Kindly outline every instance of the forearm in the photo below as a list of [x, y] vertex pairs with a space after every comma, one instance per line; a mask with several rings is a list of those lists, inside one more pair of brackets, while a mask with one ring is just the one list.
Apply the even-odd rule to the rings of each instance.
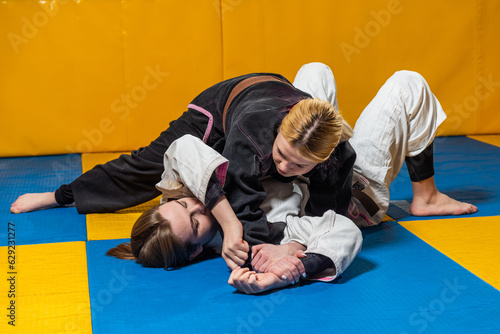
[[243, 228], [241, 224], [234, 213], [225, 196], [222, 196], [212, 209], [212, 213], [217, 220], [218, 220], [223, 232], [223, 242], [222, 255], [230, 269], [234, 269], [238, 266], [243, 266], [248, 258], [249, 246], [243, 239]]
[[222, 229], [225, 234], [232, 230], [239, 229], [242, 234], [243, 229], [241, 223], [237, 217], [225, 196], [221, 196], [213, 207], [211, 211], [213, 216], [218, 222]]

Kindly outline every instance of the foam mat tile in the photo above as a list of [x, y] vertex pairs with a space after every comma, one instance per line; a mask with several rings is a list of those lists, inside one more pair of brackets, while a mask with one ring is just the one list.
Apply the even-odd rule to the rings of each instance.
[[131, 232], [133, 225], [137, 219], [142, 213], [160, 202], [159, 198], [158, 198], [137, 206], [119, 211], [115, 213], [95, 214], [87, 214], [87, 234], [89, 240], [94, 240], [117, 239], [130, 237]]
[[[499, 206], [500, 198], [500, 180], [497, 176], [500, 172], [500, 148], [465, 137], [439, 137], [434, 140], [434, 151], [435, 179], [438, 189], [449, 196], [458, 200], [468, 202], [477, 206], [479, 211], [470, 217], [495, 216], [500, 214]], [[412, 189], [406, 166], [403, 167], [397, 177], [390, 186], [391, 201], [404, 201], [411, 202], [412, 196]], [[411, 220], [426, 220], [437, 219], [437, 217], [421, 217], [407, 216], [398, 218], [400, 221]], [[453, 215], [439, 218], [454, 218]], [[388, 211], [389, 216], [395, 213]]]
[[498, 289], [500, 289], [500, 247], [499, 236], [500, 216], [493, 217], [461, 218], [423, 221], [411, 221], [401, 222], [401, 225], [432, 246]]
[[[88, 289], [88, 281], [85, 242], [67, 242], [38, 245], [24, 245], [15, 247], [15, 263], [9, 268], [7, 253], [10, 248], [6, 247], [0, 247], [0, 266], [5, 269], [10, 268], [5, 276], [11, 280], [2, 279], [2, 286], [8, 289], [2, 289], [0, 300], [3, 310], [1, 328], [6, 328], [5, 333], [92, 333], [91, 324], [90, 303]], [[9, 305], [14, 305], [14, 310], [6, 310]], [[15, 326], [10, 325], [7, 321], [14, 321]], [[14, 318], [6, 317], [6, 313], [14, 316]]]
[[[16, 226], [16, 232], [17, 244], [30, 244], [86, 240], [85, 216], [78, 215], [74, 207], [64, 208], [57, 208], [29, 213], [17, 214], [10, 213], [10, 205], [21, 195], [25, 193], [55, 191], [61, 184], [69, 183], [81, 174], [81, 160], [79, 155], [71, 155], [11, 158], [0, 158], [0, 218], [4, 223], [11, 222]], [[6, 229], [1, 229], [0, 234], [0, 246], [5, 246], [7, 238]]]
[[129, 333], [166, 331], [176, 333], [257, 333], [288, 332], [297, 333], [311, 331], [345, 333], [420, 333], [426, 330], [430, 333], [496, 333], [500, 331], [500, 292], [428, 245], [395, 222], [388, 222], [364, 231], [364, 249], [342, 276], [333, 283], [303, 282], [298, 286], [257, 296], [245, 295], [237, 292], [227, 284], [229, 272], [222, 258], [215, 258], [200, 262], [181, 269], [168, 271], [143, 267], [131, 261], [121, 260], [105, 256], [105, 252], [123, 240], [89, 241], [87, 249], [93, 333]]

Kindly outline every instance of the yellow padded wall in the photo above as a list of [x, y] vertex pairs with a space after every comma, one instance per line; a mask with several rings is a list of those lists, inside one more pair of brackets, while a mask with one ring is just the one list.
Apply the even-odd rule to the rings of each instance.
[[2, 130], [0, 134], [0, 156], [36, 155], [75, 152], [126, 151], [148, 144], [152, 140], [186, 109], [187, 105], [198, 92], [222, 79], [222, 52], [220, 30], [220, 5], [212, 1], [188, 0], [181, 1], [165, 0], [55, 0], [25, 1], [5, 0], [0, 3], [0, 74], [0, 106]]
[[482, 101], [478, 105], [478, 112], [477, 116], [478, 122], [476, 134], [500, 134], [500, 115], [499, 111], [500, 107], [500, 45], [499, 41], [500, 31], [500, 22], [498, 19], [500, 11], [500, 3], [497, 1], [480, 1], [478, 21], [478, 25], [481, 50], [479, 52], [479, 73], [484, 80], [478, 86], [479, 91], [473, 95], [476, 99]]
[[348, 121], [352, 124], [386, 79], [398, 69], [415, 70], [424, 75], [449, 116], [439, 131], [438, 135], [479, 134], [500, 133], [500, 117], [497, 112], [500, 102], [500, 45], [497, 41], [500, 29], [496, 14], [500, 12], [500, 2], [483, 0], [469, 1], [398, 0], [348, 1], [317, 0], [313, 1], [287, 0], [26, 0], [5, 0], [0, 2], [0, 107], [2, 130], [0, 134], [0, 156], [36, 155], [75, 152], [128, 151], [147, 144], [184, 110], [188, 102], [203, 89], [220, 80], [248, 72], [267, 71], [282, 73], [291, 80], [301, 65], [313, 61], [321, 61], [331, 66], [337, 79], [339, 104]]
[[[353, 124], [361, 112], [388, 77], [398, 70], [405, 69], [418, 71], [426, 78], [449, 117], [440, 129], [440, 135], [500, 132], [500, 119], [496, 112], [500, 97], [500, 71], [497, 58], [500, 47], [494, 39], [500, 32], [494, 16], [499, 12], [500, 6], [497, 2], [486, 1], [380, 0], [367, 2], [362, 0], [348, 1], [337, 1], [264, 0], [260, 1], [222, 1], [224, 62], [224, 77], [229, 77], [246, 72], [257, 71], [279, 71], [292, 81], [297, 70], [306, 62], [319, 61], [327, 63], [332, 69], [337, 79], [339, 106], [349, 122]], [[491, 85], [484, 86], [488, 79]]]
[[[71, 1], [44, 2], [32, 1], [1, 1], [0, 6], [0, 50], [1, 77], [0, 82], [0, 100], [2, 131], [0, 138], [1, 156], [45, 154], [62, 152], [66, 146], [75, 148], [77, 142], [84, 139], [82, 131], [94, 127], [96, 114], [105, 114], [107, 106], [114, 96], [119, 96], [122, 90], [120, 82], [123, 75], [123, 65], [121, 47], [121, 25], [119, 1], [85, 1], [78, 3]], [[120, 129], [113, 135], [118, 138], [124, 130]]]

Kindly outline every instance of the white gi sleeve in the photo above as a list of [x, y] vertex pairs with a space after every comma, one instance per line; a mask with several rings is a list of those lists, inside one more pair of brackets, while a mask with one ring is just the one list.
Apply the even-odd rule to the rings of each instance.
[[179, 198], [188, 196], [195, 197], [205, 204], [205, 197], [208, 185], [211, 176], [215, 171], [219, 181], [222, 186], [224, 185], [226, 172], [228, 165], [228, 160], [207, 145], [200, 139], [191, 135], [185, 135], [171, 143], [164, 155], [164, 170], [161, 181], [156, 184], [156, 188], [162, 192], [161, 204], [172, 198]]
[[330, 258], [334, 264], [335, 268], [329, 268], [311, 278], [312, 280], [331, 281], [337, 277], [349, 266], [361, 249], [362, 243], [362, 234], [358, 227], [349, 219], [330, 210], [321, 217], [312, 217], [306, 216], [302, 217], [290, 216], [287, 217], [287, 226], [284, 232], [284, 238], [280, 244], [284, 244], [293, 241], [300, 243], [307, 247], [306, 253], [314, 253], [323, 255]]

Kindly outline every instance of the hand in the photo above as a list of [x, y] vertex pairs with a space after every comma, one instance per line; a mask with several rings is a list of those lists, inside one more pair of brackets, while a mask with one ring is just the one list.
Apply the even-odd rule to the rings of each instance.
[[254, 270], [258, 272], [266, 272], [268, 267], [282, 258], [288, 255], [288, 249], [287, 245], [260, 244], [252, 247], [252, 254], [253, 258], [251, 263]]
[[305, 268], [300, 258], [307, 257], [302, 250], [296, 252], [295, 256], [291, 256], [287, 255], [275, 263], [270, 266], [267, 271], [268, 272], [272, 273], [278, 277], [285, 280], [290, 284], [294, 284], [298, 282], [300, 278], [306, 276], [305, 272]]
[[224, 238], [223, 241], [222, 256], [231, 270], [244, 264], [248, 257], [249, 247], [248, 243], [243, 240], [243, 228], [241, 223], [238, 219], [231, 207], [226, 197], [222, 196], [217, 202], [212, 209], [212, 213], [214, 217], [219, 223], [223, 231]]
[[226, 262], [227, 266], [232, 270], [239, 266], [242, 266], [246, 261], [248, 257], [249, 247], [248, 243], [242, 239], [243, 232], [241, 224], [232, 226], [232, 228], [224, 232], [224, 235], [222, 251], [222, 256]]
[[251, 263], [254, 270], [258, 272], [267, 272], [270, 265], [277, 262], [284, 257], [288, 255], [295, 255], [298, 250], [305, 250], [305, 246], [296, 242], [291, 242], [280, 246], [269, 244], [260, 244], [252, 247], [252, 252], [253, 258]]
[[249, 294], [253, 294], [263, 292], [268, 290], [277, 288], [281, 288], [290, 284], [285, 280], [280, 279], [279, 277], [271, 273], [257, 273], [254, 271], [250, 271], [250, 269], [237, 267], [232, 272], [229, 278], [228, 283], [235, 288], [244, 293]]

